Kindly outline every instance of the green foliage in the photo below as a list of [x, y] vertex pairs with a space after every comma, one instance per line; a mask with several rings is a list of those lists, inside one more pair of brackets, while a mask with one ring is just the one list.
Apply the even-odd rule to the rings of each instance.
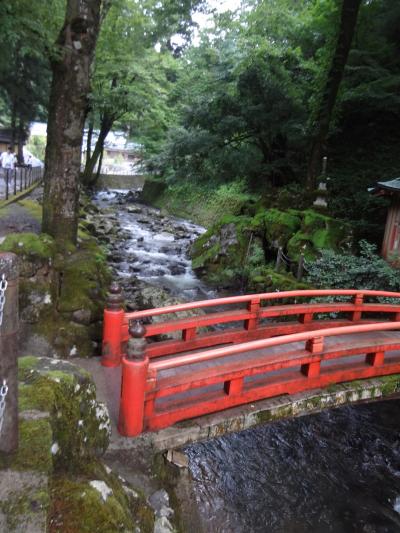
[[60, 19], [63, 7], [63, 0], [54, 0], [50, 9], [47, 0], [14, 0], [10, 2], [2, 2], [0, 6], [0, 19], [2, 23], [2, 30], [0, 34], [0, 48], [2, 52], [0, 59], [0, 100], [3, 99], [7, 111], [5, 118], [7, 122], [18, 121], [19, 130], [25, 131], [29, 122], [45, 116], [50, 82], [50, 76], [49, 59], [53, 52], [53, 45], [57, 29], [61, 23]]
[[386, 261], [376, 254], [376, 247], [364, 240], [359, 243], [360, 249], [360, 253], [358, 257], [349, 253], [345, 254], [336, 252], [332, 250], [325, 250], [321, 253], [321, 257], [307, 266], [308, 270], [307, 281], [313, 286], [320, 288], [346, 288], [378, 290], [396, 291], [400, 291], [400, 280], [398, 271], [390, 267]]
[[42, 161], [44, 161], [46, 144], [46, 137], [42, 136], [31, 136], [26, 146], [27, 150], [29, 151], [36, 157]]

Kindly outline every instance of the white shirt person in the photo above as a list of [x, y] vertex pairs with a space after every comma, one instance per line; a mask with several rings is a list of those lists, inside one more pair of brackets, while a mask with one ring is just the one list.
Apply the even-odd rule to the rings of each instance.
[[8, 150], [4, 152], [0, 155], [0, 166], [5, 169], [14, 169], [15, 164], [16, 160], [16, 156], [13, 151], [11, 147], [8, 147]]

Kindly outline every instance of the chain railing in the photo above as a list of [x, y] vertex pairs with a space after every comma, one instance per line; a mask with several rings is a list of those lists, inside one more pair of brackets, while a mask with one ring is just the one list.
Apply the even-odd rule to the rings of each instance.
[[6, 403], [6, 398], [8, 391], [8, 387], [5, 378], [2, 382], [2, 386], [0, 388], [0, 436], [3, 424], [4, 414]]
[[5, 295], [8, 283], [5, 277], [5, 273], [4, 275], [3, 273], [0, 282], [0, 327], [1, 327], [3, 319], [3, 314], [5, 303]]

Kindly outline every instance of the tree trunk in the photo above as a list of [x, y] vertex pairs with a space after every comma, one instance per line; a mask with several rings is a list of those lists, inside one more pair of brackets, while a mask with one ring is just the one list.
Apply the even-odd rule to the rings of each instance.
[[103, 144], [100, 156], [98, 165], [96, 174], [96, 178], [95, 183], [96, 181], [96, 184], [99, 179], [101, 171], [103, 158], [104, 152], [104, 142]]
[[89, 121], [88, 128], [87, 140], [86, 153], [86, 158], [85, 167], [89, 158], [90, 160], [91, 154], [91, 146], [93, 134], [94, 124], [92, 117]]
[[106, 115], [102, 118], [101, 122], [99, 135], [94, 149], [92, 154], [90, 158], [86, 160], [86, 163], [82, 178], [83, 185], [88, 187], [93, 186], [96, 182], [98, 178], [99, 172], [95, 173], [95, 169], [97, 164], [102, 156], [104, 148], [104, 143], [106, 138], [112, 127], [113, 123], [112, 118]]
[[17, 136], [16, 133], [17, 111], [17, 107], [15, 99], [12, 103], [11, 120], [11, 145], [14, 151], [15, 141]]
[[77, 236], [79, 189], [79, 177], [81, 157], [81, 148], [88, 92], [90, 87], [89, 75], [99, 29], [100, 13], [102, 0], [68, 0], [64, 25], [57, 40], [58, 54], [52, 65], [53, 76], [50, 96], [44, 181], [43, 218], [42, 231], [51, 235], [61, 244], [68, 241], [75, 243]]
[[342, 80], [356, 26], [357, 18], [361, 0], [343, 0], [342, 7], [338, 39], [327, 78], [315, 124], [310, 157], [308, 166], [307, 181], [307, 188], [314, 189], [316, 185], [316, 180], [321, 171], [322, 158], [324, 153], [326, 139], [329, 131], [329, 127], [332, 114], [335, 104], [340, 84]]
[[23, 147], [24, 143], [26, 139], [26, 137], [25, 126], [23, 121], [20, 117], [19, 122], [18, 130], [17, 145], [17, 159], [19, 164], [24, 164]]

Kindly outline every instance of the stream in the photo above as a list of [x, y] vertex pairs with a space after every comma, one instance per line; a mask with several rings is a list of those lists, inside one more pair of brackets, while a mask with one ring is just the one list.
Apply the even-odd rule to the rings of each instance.
[[[190, 475], [189, 489], [199, 517], [192, 517], [190, 528], [193, 532], [222, 533], [348, 533], [400, 533], [400, 402], [395, 400], [329, 410], [313, 415], [278, 422], [187, 447]], [[120, 228], [119, 240], [111, 248], [110, 263], [129, 297], [134, 300], [145, 283], [167, 292], [172, 297], [191, 300], [212, 298], [219, 295], [197, 278], [191, 267], [188, 252], [192, 241], [204, 232], [203, 228], [184, 220], [164, 215], [157, 210], [137, 203], [134, 192], [114, 191], [97, 192], [95, 202], [101, 209], [107, 208], [115, 214]]]

